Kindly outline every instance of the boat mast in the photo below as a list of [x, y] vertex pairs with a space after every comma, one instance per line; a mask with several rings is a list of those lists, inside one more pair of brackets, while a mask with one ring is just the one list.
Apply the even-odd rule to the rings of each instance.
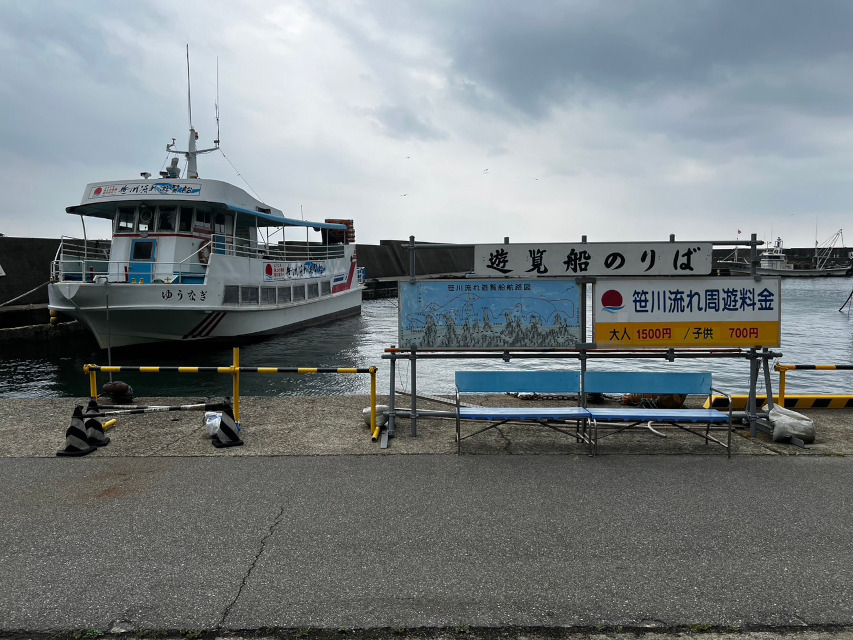
[[[219, 135], [217, 131], [217, 138], [214, 142], [214, 147], [208, 149], [198, 150], [196, 146], [198, 135], [193, 126], [192, 119], [191, 98], [189, 48], [187, 44], [186, 48], [188, 85], [188, 102], [189, 134], [188, 147], [187, 151], [176, 150], [174, 138], [171, 144], [167, 144], [166, 148], [167, 152], [182, 155], [187, 159], [186, 177], [190, 179], [196, 179], [199, 177], [197, 167], [197, 155], [204, 154], [219, 150]], [[217, 128], [219, 120], [218, 107], [218, 61], [217, 64], [217, 102], [216, 106]]]

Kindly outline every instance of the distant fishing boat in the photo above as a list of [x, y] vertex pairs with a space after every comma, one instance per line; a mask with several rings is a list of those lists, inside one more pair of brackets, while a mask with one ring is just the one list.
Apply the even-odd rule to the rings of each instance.
[[[112, 243], [90, 241], [83, 239], [63, 238], [52, 265], [49, 298], [50, 310], [75, 318], [90, 329], [102, 348], [166, 341], [191, 341], [277, 333], [360, 313], [363, 287], [358, 281], [354, 223], [346, 218], [314, 221], [286, 218], [280, 210], [269, 206], [234, 185], [222, 181], [198, 178], [197, 155], [219, 150], [218, 137], [212, 149], [196, 150], [197, 134], [190, 121], [188, 150], [177, 151], [174, 140], [165, 148], [176, 157], [158, 179], [143, 171], [142, 179], [89, 183], [80, 204], [65, 209], [69, 213], [112, 221]], [[178, 155], [187, 158], [185, 177], [181, 178]], [[285, 230], [299, 229], [300, 238], [285, 237]], [[320, 240], [308, 241], [309, 228], [320, 234]]]
[[[850, 276], [851, 264], [841, 265], [830, 263], [832, 251], [839, 239], [843, 239], [841, 229], [824, 242], [815, 248], [815, 254], [808, 262], [791, 262], [784, 252], [781, 237], [777, 237], [772, 247], [760, 253], [759, 262], [755, 270], [756, 275], [777, 275], [783, 277], [825, 277], [832, 276], [839, 277]], [[716, 265], [721, 269], [726, 269], [732, 274], [748, 274], [752, 273], [750, 264], [747, 258], [739, 258], [736, 251], [726, 259], [719, 261]]]

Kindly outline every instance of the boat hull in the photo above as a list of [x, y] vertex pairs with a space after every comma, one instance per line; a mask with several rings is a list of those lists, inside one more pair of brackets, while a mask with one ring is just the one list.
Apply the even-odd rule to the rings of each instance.
[[89, 328], [102, 348], [175, 341], [182, 342], [223, 339], [283, 333], [349, 316], [360, 314], [363, 288], [358, 287], [306, 301], [284, 305], [255, 306], [205, 305], [198, 300], [188, 300], [187, 291], [182, 291], [184, 305], [178, 306], [173, 303], [176, 293], [174, 286], [79, 283], [63, 283], [49, 284], [50, 308], [76, 319]]

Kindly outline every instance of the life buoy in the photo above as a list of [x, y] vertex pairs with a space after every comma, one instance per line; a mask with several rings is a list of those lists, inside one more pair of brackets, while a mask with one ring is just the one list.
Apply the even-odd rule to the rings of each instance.
[[210, 241], [206, 241], [200, 248], [198, 252], [199, 263], [206, 265], [209, 260], [211, 250]]

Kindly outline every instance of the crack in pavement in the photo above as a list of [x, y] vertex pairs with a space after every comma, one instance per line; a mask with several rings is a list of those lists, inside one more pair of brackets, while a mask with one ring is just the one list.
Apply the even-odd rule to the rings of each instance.
[[282, 506], [268, 530], [265, 536], [261, 539], [259, 548], [243, 578], [239, 588], [234, 598], [225, 608], [222, 616], [215, 628], [219, 629], [223, 628], [225, 621], [242, 594], [247, 582], [265, 549], [267, 541], [268, 541], [282, 521], [284, 512], [284, 507]]
[[505, 453], [512, 455], [512, 451], [510, 449], [512, 445], [512, 441], [504, 432], [499, 426], [495, 429], [505, 442], [504, 449]]

